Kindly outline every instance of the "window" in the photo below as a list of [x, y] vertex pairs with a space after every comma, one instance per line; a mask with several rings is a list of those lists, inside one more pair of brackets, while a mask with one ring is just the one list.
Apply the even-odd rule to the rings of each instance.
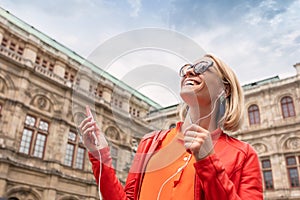
[[[111, 102], [110, 102], [112, 106], [113, 106], [117, 107], [122, 108], [123, 104], [122, 99], [120, 96], [114, 96], [112, 97], [111, 98]], [[102, 97], [102, 92], [100, 93], [101, 95]]]
[[257, 105], [252, 105], [248, 108], [248, 112], [249, 124], [251, 125], [256, 124], [260, 124], [260, 116], [259, 109]]
[[293, 99], [291, 97], [287, 96], [281, 99], [281, 106], [283, 118], [286, 118], [295, 116], [295, 112], [294, 108]]
[[6, 36], [2, 39], [1, 45], [11, 50], [12, 51], [13, 51], [20, 55], [23, 55], [24, 49], [24, 43], [18, 41], [18, 39], [14, 38], [15, 39], [9, 38]]
[[141, 115], [141, 110], [139, 110], [139, 108], [134, 107], [130, 106], [129, 109], [129, 114], [134, 115], [132, 116], [140, 117]]
[[44, 68], [48, 69], [49, 71], [53, 72], [54, 67], [54, 63], [53, 61], [54, 59], [47, 58], [40, 55], [36, 57], [35, 63], [43, 67]]
[[29, 115], [27, 115], [25, 119], [23, 132], [22, 133], [21, 144], [20, 142], [19, 152], [39, 158], [43, 158], [44, 154], [46, 141], [48, 133], [49, 127], [49, 123], [46, 121], [42, 119]]
[[118, 153], [118, 149], [116, 147], [112, 146], [111, 145], [110, 151], [112, 159], [112, 164], [115, 169], [117, 169], [117, 163]]
[[103, 87], [99, 82], [96, 88], [95, 86], [94, 92], [95, 96], [97, 96], [101, 98], [103, 94]]
[[5, 47], [9, 46], [8, 45], [8, 40], [5, 36], [2, 40], [2, 41], [1, 45]]
[[64, 77], [66, 79], [73, 83], [74, 83], [74, 80], [76, 85], [79, 85], [80, 81], [81, 80], [77, 77], [75, 82], [75, 79], [77, 72], [76, 70], [70, 67], [66, 67]]
[[64, 160], [64, 164], [70, 167], [74, 167], [78, 169], [83, 169], [84, 165], [85, 155], [85, 149], [81, 141], [81, 138], [77, 135], [75, 131], [69, 131], [68, 136], [68, 142], [66, 148], [65, 156]]
[[169, 127], [169, 129], [175, 128], [176, 126], [175, 122], [174, 124], [173, 122]]
[[289, 177], [290, 187], [298, 187], [300, 186], [299, 181], [299, 176], [298, 172], [299, 168], [299, 161], [300, 157], [299, 156], [297, 161], [297, 157], [293, 156], [290, 156], [286, 158], [286, 162], [288, 175]]
[[264, 180], [265, 189], [272, 189], [274, 188], [273, 181], [272, 172], [271, 163], [269, 159], [266, 159], [261, 161], [262, 165], [263, 178]]

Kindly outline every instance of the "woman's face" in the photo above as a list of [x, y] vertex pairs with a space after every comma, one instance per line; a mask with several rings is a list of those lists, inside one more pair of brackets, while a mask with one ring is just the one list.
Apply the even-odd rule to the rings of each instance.
[[[183, 70], [182, 74], [183, 76], [181, 80], [181, 88], [180, 95], [183, 100], [190, 106], [203, 106], [208, 105], [217, 98], [223, 89], [223, 85], [221, 80], [217, 73], [216, 69], [216, 65], [213, 60], [208, 57], [204, 57], [194, 63], [194, 67], [189, 66]], [[196, 63], [201, 63], [200, 71]], [[202, 72], [198, 75], [197, 72]], [[196, 69], [194, 69], [196, 65]], [[209, 66], [207, 65], [212, 64]]]

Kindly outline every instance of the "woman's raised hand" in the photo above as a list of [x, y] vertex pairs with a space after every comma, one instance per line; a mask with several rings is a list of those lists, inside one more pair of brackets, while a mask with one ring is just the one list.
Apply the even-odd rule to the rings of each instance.
[[191, 151], [194, 155], [196, 160], [200, 160], [214, 153], [214, 148], [212, 139], [209, 131], [196, 124], [191, 124], [190, 126], [186, 128], [183, 134], [184, 134], [184, 145], [186, 149], [186, 150]]
[[108, 143], [104, 135], [100, 130], [96, 122], [91, 114], [87, 112], [88, 116], [80, 123], [79, 127], [78, 127], [82, 135], [82, 139], [84, 144], [90, 152], [91, 152], [104, 148], [108, 146]]

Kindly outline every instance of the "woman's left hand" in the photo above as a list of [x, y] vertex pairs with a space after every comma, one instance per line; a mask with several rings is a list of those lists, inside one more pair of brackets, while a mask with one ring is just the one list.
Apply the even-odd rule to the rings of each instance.
[[192, 124], [188, 127], [187, 127], [183, 134], [184, 134], [184, 145], [186, 149], [186, 150], [190, 151], [194, 154], [195, 158], [197, 161], [202, 159], [214, 153], [214, 149], [212, 139], [209, 131], [196, 124]]

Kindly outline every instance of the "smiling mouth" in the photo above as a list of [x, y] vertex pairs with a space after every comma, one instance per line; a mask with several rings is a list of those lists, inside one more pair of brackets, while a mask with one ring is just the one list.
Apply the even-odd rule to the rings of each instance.
[[188, 80], [184, 82], [186, 83], [183, 85], [187, 86], [191, 86], [198, 85], [201, 83], [193, 80]]

